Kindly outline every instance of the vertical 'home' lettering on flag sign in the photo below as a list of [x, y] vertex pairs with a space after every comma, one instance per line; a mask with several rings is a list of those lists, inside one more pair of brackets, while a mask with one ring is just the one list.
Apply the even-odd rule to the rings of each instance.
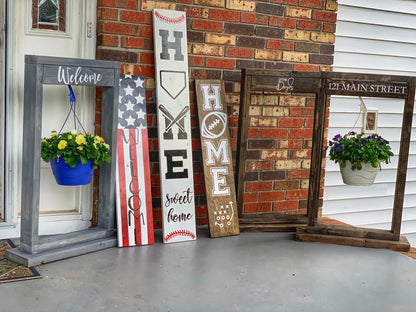
[[239, 234], [239, 228], [232, 162], [231, 149], [229, 143], [229, 133], [225, 103], [225, 96], [221, 82], [217, 80], [196, 80], [196, 88], [198, 112], [201, 134], [203, 160], [208, 212], [209, 228], [211, 237], [219, 237]]
[[195, 209], [193, 179], [191, 130], [189, 101], [187, 44], [186, 31], [186, 17], [185, 12], [154, 9], [153, 11], [156, 81], [159, 151], [163, 226], [163, 241], [167, 243], [191, 240], [196, 239]]
[[117, 209], [118, 243], [119, 247], [150, 244], [154, 244], [153, 222], [150, 181], [150, 170], [146, 113], [144, 78], [140, 76], [120, 75], [117, 145], [117, 172], [116, 176], [117, 194]]

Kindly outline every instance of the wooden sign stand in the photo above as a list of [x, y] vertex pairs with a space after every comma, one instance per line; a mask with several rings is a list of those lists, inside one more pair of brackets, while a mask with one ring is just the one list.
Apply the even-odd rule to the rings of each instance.
[[[120, 62], [115, 62], [27, 55], [25, 59], [23, 153], [22, 176], [21, 215], [21, 225], [20, 248], [6, 250], [6, 257], [13, 261], [26, 266], [30, 266], [54, 261], [112, 247], [117, 245], [117, 240], [114, 234], [115, 204], [115, 180], [117, 131], [119, 76]], [[111, 164], [104, 164], [100, 169], [97, 227], [81, 231], [46, 237], [39, 237], [39, 203], [41, 151], [41, 141], [43, 90], [44, 84], [55, 85], [66, 85], [103, 86], [101, 133], [102, 137], [111, 145]]]
[[[240, 108], [240, 117], [236, 172], [237, 180], [237, 192], [239, 207], [240, 225], [248, 224], [248, 229], [266, 230], [271, 229], [290, 230], [297, 227], [296, 238], [301, 241], [320, 242], [378, 248], [384, 248], [401, 251], [408, 251], [410, 246], [406, 238], [400, 235], [407, 167], [414, 106], [416, 77], [366, 74], [323, 72], [312, 73], [308, 72], [291, 72], [267, 70], [243, 70], [242, 93]], [[321, 185], [321, 178], [322, 160], [324, 156], [324, 146], [325, 112], [328, 95], [360, 96], [404, 99], [404, 107], [398, 167], [397, 171], [391, 230], [383, 230], [343, 226], [328, 225], [318, 222], [319, 192]], [[307, 216], [294, 216], [287, 217], [274, 214], [260, 214], [253, 217], [245, 217], [243, 213], [243, 201], [248, 129], [248, 110], [252, 92], [269, 92], [280, 94], [302, 93], [315, 94], [315, 103], [312, 150], [309, 183], [307, 211]], [[302, 222], [307, 218], [307, 224]]]

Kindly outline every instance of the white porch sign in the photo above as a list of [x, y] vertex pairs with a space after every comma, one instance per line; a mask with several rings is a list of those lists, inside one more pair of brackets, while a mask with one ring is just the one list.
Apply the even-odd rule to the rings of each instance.
[[153, 9], [155, 59], [156, 73], [157, 110], [159, 133], [159, 157], [160, 169], [163, 227], [163, 241], [167, 243], [191, 240], [196, 240], [196, 230], [193, 175], [189, 97], [187, 44], [186, 31], [186, 17], [185, 12]]

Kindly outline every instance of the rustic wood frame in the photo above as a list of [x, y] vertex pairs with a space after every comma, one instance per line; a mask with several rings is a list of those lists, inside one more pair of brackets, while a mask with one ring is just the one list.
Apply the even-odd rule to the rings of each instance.
[[[401, 221], [402, 217], [405, 185], [414, 105], [416, 77], [349, 73], [323, 72], [293, 72], [273, 70], [260, 70], [242, 69], [242, 83], [236, 169], [236, 182], [238, 209], [240, 220], [240, 226], [242, 230], [275, 230], [290, 231], [297, 227], [297, 239], [305, 241], [317, 241], [360, 246], [386, 248], [398, 250], [408, 250], [410, 246], [405, 238], [400, 236]], [[401, 136], [391, 230], [383, 230], [344, 226], [328, 225], [318, 222], [319, 193], [321, 181], [322, 160], [325, 154], [324, 145], [325, 115], [328, 95], [336, 95], [378, 97], [404, 99], [404, 106]], [[315, 94], [316, 100], [314, 112], [314, 119], [307, 210], [307, 214], [298, 216], [288, 216], [266, 213], [243, 216], [243, 202], [247, 143], [248, 135], [248, 110], [250, 103], [250, 96], [253, 91], [271, 92], [281, 94], [291, 94], [296, 93]], [[289, 81], [290, 78], [290, 84], [286, 83], [278, 91], [280, 80]], [[341, 86], [349, 86], [347, 90]]]

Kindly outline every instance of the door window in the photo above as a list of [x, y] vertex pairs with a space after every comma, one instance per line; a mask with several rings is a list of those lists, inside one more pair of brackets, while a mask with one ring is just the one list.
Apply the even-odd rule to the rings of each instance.
[[32, 29], [48, 29], [52, 30], [65, 31], [65, 0], [32, 0]]

